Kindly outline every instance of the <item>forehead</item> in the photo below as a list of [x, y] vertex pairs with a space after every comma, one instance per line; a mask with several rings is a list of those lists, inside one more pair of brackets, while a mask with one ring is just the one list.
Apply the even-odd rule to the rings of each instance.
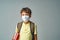
[[23, 11], [22, 14], [30, 14], [28, 13], [27, 13]]

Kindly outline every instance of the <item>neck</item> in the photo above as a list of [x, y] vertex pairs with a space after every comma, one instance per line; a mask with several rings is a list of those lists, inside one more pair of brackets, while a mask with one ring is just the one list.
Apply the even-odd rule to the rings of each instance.
[[24, 22], [25, 24], [29, 23], [29, 20], [28, 22]]

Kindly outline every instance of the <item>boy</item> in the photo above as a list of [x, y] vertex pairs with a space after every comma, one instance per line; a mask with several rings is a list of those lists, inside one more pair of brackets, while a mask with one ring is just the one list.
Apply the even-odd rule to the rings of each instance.
[[[17, 27], [16, 27], [16, 33], [19, 33], [20, 36], [19, 37], [18, 40], [37, 40], [37, 27], [36, 24], [30, 21], [29, 19], [31, 18], [31, 14], [32, 12], [31, 12], [31, 9], [27, 7], [21, 9], [21, 12], [20, 13], [21, 13], [21, 17], [22, 17], [22, 22], [21, 22], [17, 24]], [[19, 24], [21, 24], [20, 26], [18, 26]], [[33, 24], [33, 26], [31, 26]], [[31, 27], [30, 26], [31, 26]], [[34, 26], [34, 27], [33, 27]]]

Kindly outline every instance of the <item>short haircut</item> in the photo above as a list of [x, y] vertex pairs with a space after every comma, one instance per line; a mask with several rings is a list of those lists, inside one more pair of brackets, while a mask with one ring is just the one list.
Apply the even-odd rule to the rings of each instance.
[[20, 12], [21, 14], [22, 12], [29, 13], [31, 16], [31, 12], [32, 13], [30, 8], [26, 7], [24, 8], [22, 8]]

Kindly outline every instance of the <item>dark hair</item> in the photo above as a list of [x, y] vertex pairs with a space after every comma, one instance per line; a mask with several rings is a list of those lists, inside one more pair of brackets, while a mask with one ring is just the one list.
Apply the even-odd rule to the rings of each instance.
[[26, 7], [24, 8], [22, 8], [20, 13], [25, 12], [30, 14], [31, 16], [31, 12], [32, 13], [30, 8]]

